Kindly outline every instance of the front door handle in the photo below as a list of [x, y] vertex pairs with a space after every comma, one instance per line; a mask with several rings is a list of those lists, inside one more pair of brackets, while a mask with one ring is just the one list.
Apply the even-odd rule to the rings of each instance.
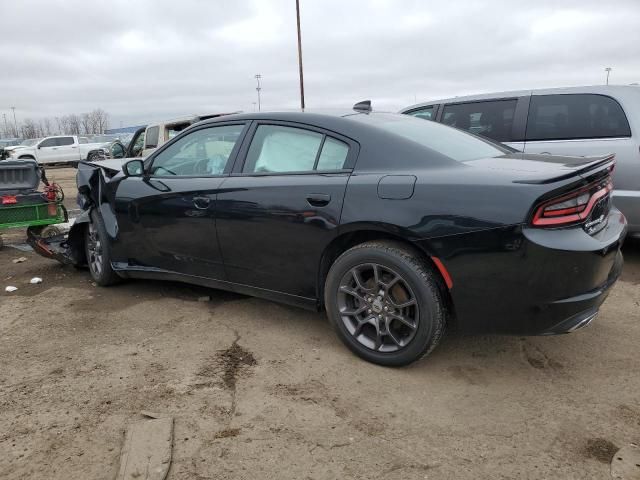
[[209, 197], [199, 196], [193, 198], [193, 202], [194, 206], [198, 209], [204, 210], [208, 208], [210, 204], [211, 200]]
[[331, 197], [329, 194], [309, 194], [306, 198], [308, 203], [312, 206], [316, 207], [320, 207], [328, 205], [330, 203]]

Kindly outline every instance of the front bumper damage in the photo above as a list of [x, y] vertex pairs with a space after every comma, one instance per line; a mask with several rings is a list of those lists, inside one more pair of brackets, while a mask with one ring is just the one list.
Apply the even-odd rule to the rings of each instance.
[[[35, 252], [46, 258], [56, 260], [65, 265], [84, 266], [86, 262], [85, 250], [84, 246], [86, 225], [91, 221], [91, 211], [96, 207], [102, 212], [109, 209], [109, 193], [111, 189], [107, 186], [115, 175], [121, 171], [113, 162], [79, 162], [76, 180], [78, 190], [77, 203], [81, 210], [81, 214], [73, 220], [73, 224], [68, 233], [49, 237], [42, 237], [33, 232], [27, 232], [27, 242]], [[112, 216], [103, 215], [105, 221], [111, 220]]]

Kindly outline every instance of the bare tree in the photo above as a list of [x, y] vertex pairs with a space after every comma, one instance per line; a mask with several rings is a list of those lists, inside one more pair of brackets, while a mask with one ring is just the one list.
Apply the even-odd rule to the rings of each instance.
[[52, 124], [51, 120], [47, 117], [45, 117], [42, 121], [42, 130], [43, 128], [42, 135], [44, 136], [48, 136], [52, 135]]
[[84, 134], [88, 134], [92, 133], [91, 128], [91, 117], [89, 113], [85, 113], [81, 114], [81, 121], [83, 132]]
[[69, 131], [65, 133], [72, 135], [78, 135], [80, 134], [81, 126], [81, 117], [75, 114], [70, 114], [69, 116], [68, 114]]
[[94, 109], [90, 114], [92, 129], [92, 133], [99, 134], [103, 134], [108, 127], [108, 113], [101, 109]]
[[25, 119], [22, 123], [20, 130], [23, 138], [31, 139], [32, 138], [37, 138], [38, 134], [38, 127], [36, 123], [30, 119]]

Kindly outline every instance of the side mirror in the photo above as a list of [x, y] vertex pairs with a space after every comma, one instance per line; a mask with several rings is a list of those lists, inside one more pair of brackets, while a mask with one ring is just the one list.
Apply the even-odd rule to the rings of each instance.
[[123, 169], [125, 176], [129, 177], [130, 176], [142, 176], [144, 172], [144, 165], [143, 161], [138, 159], [133, 159], [135, 160], [131, 160], [124, 164]]
[[41, 144], [38, 144], [37, 149], [41, 149], [42, 148]]

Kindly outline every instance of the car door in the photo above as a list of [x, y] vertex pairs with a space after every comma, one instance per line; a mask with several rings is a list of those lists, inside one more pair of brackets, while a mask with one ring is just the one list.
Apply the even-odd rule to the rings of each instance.
[[52, 138], [47, 138], [40, 142], [37, 147], [37, 158], [39, 163], [52, 163], [56, 162], [57, 146], [57, 137], [50, 137]]
[[224, 280], [224, 271], [215, 230], [216, 196], [223, 180], [230, 169], [245, 128], [244, 121], [220, 125], [206, 125], [184, 133], [168, 144], [147, 160], [143, 177], [126, 177], [117, 188], [115, 201], [120, 240], [114, 244], [114, 258], [126, 264], [126, 268], [154, 268], [182, 274]]
[[66, 162], [80, 160], [79, 146], [76, 142], [74, 136], [66, 136], [62, 137], [57, 137], [56, 142], [57, 146], [55, 149], [54, 162]]
[[287, 294], [296, 297], [315, 298], [319, 266], [323, 251], [337, 234], [346, 186], [358, 149], [357, 142], [313, 127], [293, 123], [264, 121], [254, 123], [230, 177], [226, 179], [218, 195], [216, 220], [217, 232], [228, 277], [234, 283]]

